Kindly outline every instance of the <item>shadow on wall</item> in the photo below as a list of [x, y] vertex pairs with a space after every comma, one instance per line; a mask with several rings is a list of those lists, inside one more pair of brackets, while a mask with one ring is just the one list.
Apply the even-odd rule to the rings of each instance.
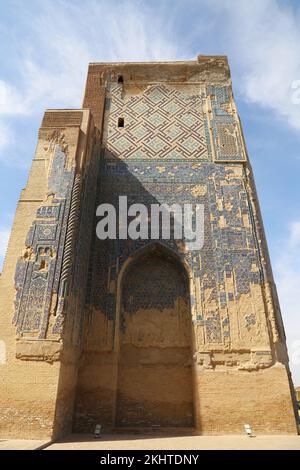
[[[92, 432], [96, 423], [101, 423], [108, 427], [139, 426], [193, 426], [193, 398], [191, 321], [189, 283], [183, 264], [187, 255], [184, 240], [130, 240], [99, 240], [96, 235], [96, 225], [99, 220], [95, 218], [94, 237], [91, 247], [90, 266], [87, 299], [89, 307], [86, 312], [82, 359], [79, 370], [75, 412], [74, 429], [80, 432]], [[119, 196], [127, 195], [129, 206], [134, 203], [143, 203], [150, 210], [151, 204], [190, 202], [190, 196], [171, 182], [167, 182], [165, 176], [158, 178], [157, 162], [125, 162], [108, 152], [102, 157], [98, 183], [97, 205], [108, 202], [118, 209]], [[118, 275], [133, 254], [133, 261], [124, 269], [118, 300], [117, 295]], [[171, 235], [174, 229], [174, 219], [171, 223]]]

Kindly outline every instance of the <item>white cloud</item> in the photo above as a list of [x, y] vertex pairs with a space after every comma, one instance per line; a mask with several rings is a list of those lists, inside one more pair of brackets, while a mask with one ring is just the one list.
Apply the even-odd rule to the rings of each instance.
[[0, 272], [1, 272], [4, 259], [6, 253], [7, 247], [8, 242], [10, 233], [10, 229], [6, 227], [0, 227]]
[[[195, 0], [157, 2], [94, 0], [32, 0], [25, 5], [23, 1], [14, 1], [14, 26], [6, 39], [14, 44], [13, 54], [10, 58], [10, 78], [0, 79], [0, 148], [6, 161], [13, 160], [23, 161], [23, 144], [16, 150], [20, 138], [17, 125], [10, 121], [17, 116], [24, 115], [24, 120], [30, 115], [39, 115], [47, 107], [80, 107], [81, 103], [88, 62], [107, 61], [145, 61], [193, 58], [198, 53], [228, 54], [235, 75], [234, 86], [246, 100], [273, 110], [274, 114], [284, 119], [293, 128], [300, 130], [300, 105], [293, 100], [293, 83], [300, 79], [300, 10], [299, 5], [273, 0]], [[300, 337], [300, 316], [298, 312], [300, 277], [300, 221], [291, 224], [289, 236], [278, 254], [275, 264], [275, 271], [288, 340], [291, 347]], [[9, 229], [0, 228], [0, 265], [4, 254]], [[293, 365], [294, 370], [300, 383], [300, 366]], [[4, 154], [9, 144], [13, 144], [10, 149], [11, 160]], [[19, 139], [13, 139], [14, 130]]]
[[295, 385], [300, 385], [300, 312], [299, 308], [300, 290], [300, 219], [290, 224], [289, 231], [286, 239], [282, 241], [280, 249], [278, 249], [274, 265], [274, 272], [282, 311], [285, 327], [289, 349], [290, 362]]
[[[0, 80], [0, 158], [4, 163], [19, 166], [24, 160], [19, 151], [11, 144], [9, 159], [4, 151], [9, 143], [14, 144], [12, 140], [13, 128], [19, 129], [12, 119], [21, 115], [40, 116], [46, 108], [56, 108], [81, 107], [88, 63], [98, 61], [143, 61], [175, 59], [179, 57], [179, 49], [172, 37], [172, 17], [164, 6], [158, 5], [155, 10], [137, 1], [120, 1], [116, 2], [104, 1], [55, 1], [55, 9], [52, 0], [33, 1], [25, 8], [23, 2], [15, 2], [15, 22], [22, 40], [14, 40], [15, 44], [10, 66], [14, 66], [15, 73], [11, 75], [15, 82], [11, 83], [7, 80]], [[11, 34], [15, 34], [14, 28]]]
[[[190, 57], [195, 44], [210, 50], [216, 39], [230, 59], [238, 76], [233, 86], [240, 89], [246, 100], [271, 108], [292, 126], [300, 129], [300, 105], [295, 105], [293, 83], [300, 78], [300, 56], [298, 52], [300, 41], [300, 30], [299, 25], [300, 13], [275, 0], [252, 0], [196, 1], [187, 0], [184, 4], [174, 1], [170, 10], [170, 2], [149, 3], [136, 1], [68, 1], [56, 0], [54, 9], [53, 0], [32, 1], [29, 7], [21, 8], [22, 2], [16, 2], [16, 22], [23, 40], [17, 42], [11, 62], [15, 64], [18, 86], [0, 79], [0, 114], [8, 116], [39, 113], [48, 107], [80, 107], [81, 103], [88, 62], [105, 61], [138, 61], [171, 60]], [[191, 15], [188, 24], [185, 14], [190, 9]], [[181, 33], [177, 29], [179, 24], [182, 28]], [[51, 20], [55, 10], [55, 21]], [[211, 19], [205, 20], [204, 13]], [[21, 15], [18, 16], [18, 4]]]
[[225, 0], [220, 6], [220, 2], [214, 2], [221, 16], [225, 15], [223, 19], [224, 28], [227, 34], [221, 33], [224, 37], [228, 52], [237, 70], [240, 79], [234, 85], [241, 90], [245, 98], [251, 102], [270, 108], [279, 116], [286, 119], [287, 123], [296, 129], [300, 129], [300, 105], [295, 102], [293, 84], [296, 80], [300, 80], [300, 56], [299, 52], [300, 36], [300, 10], [298, 5], [293, 8], [288, 2], [281, 2], [274, 0], [238, 0]]
[[290, 227], [290, 237], [289, 241], [290, 245], [296, 249], [298, 248], [296, 247], [300, 248], [300, 221], [295, 221], [297, 222], [293, 222]]
[[12, 86], [8, 83], [3, 80], [0, 80], [0, 114], [26, 114], [28, 111], [24, 105], [22, 97], [16, 88]]
[[9, 84], [3, 80], [0, 80], [0, 161], [2, 152], [10, 145], [14, 143], [13, 131], [11, 127], [8, 122], [7, 116], [14, 115], [22, 114], [26, 114], [25, 106], [24, 108], [21, 97], [16, 89]]
[[3, 119], [0, 119], [0, 161], [1, 159], [1, 153], [14, 141], [13, 132], [13, 131], [9, 125], [5, 123]]
[[70, 2], [56, 1], [55, 12], [55, 21], [49, 21], [53, 15], [53, 1], [36, 2], [33, 9], [22, 11], [21, 23], [27, 32], [17, 52], [18, 59], [16, 63], [22, 89], [17, 89], [8, 83], [0, 80], [0, 112], [15, 114], [22, 112], [32, 112], [53, 106], [75, 106], [80, 107], [88, 63], [98, 61], [144, 61], [174, 59], [178, 56], [178, 48], [169, 38], [171, 24], [166, 21], [166, 10], [159, 6], [156, 11], [135, 1], [112, 2], [108, 1]]

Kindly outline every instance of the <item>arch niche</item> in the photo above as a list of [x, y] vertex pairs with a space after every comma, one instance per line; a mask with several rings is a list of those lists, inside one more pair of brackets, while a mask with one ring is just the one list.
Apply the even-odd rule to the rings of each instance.
[[193, 426], [193, 389], [191, 319], [189, 287], [189, 276], [185, 266], [177, 254], [159, 243], [155, 243], [140, 250], [124, 264], [119, 275], [118, 288], [118, 322], [116, 330], [116, 342], [118, 353], [118, 364], [115, 423], [117, 427], [178, 426]]

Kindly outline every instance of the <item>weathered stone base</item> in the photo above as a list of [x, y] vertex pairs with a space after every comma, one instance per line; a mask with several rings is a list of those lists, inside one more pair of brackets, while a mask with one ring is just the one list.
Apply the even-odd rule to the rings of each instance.
[[227, 371], [207, 370], [197, 373], [197, 386], [196, 399], [198, 403], [196, 417], [197, 427], [202, 434], [239, 434], [244, 432], [243, 427], [245, 423], [250, 424], [255, 434], [298, 434], [295, 422], [287, 372], [283, 365], [279, 364], [267, 369], [256, 371]]
[[0, 385], [0, 438], [31, 439], [37, 439], [44, 438], [48, 439], [57, 438], [70, 433], [72, 429], [73, 412], [76, 383], [76, 368], [72, 362], [62, 364], [58, 362], [50, 363], [39, 361], [25, 361], [15, 360], [8, 366], [2, 366], [1, 372], [3, 381]]
[[[288, 376], [285, 366], [278, 364], [270, 368], [256, 371], [213, 369], [198, 370], [194, 383], [194, 411], [195, 432], [204, 435], [240, 434], [244, 432], [244, 424], [250, 424], [255, 434], [297, 434], [297, 430], [291, 397]], [[74, 432], [92, 432], [96, 423], [102, 423], [107, 431], [113, 429], [118, 424], [113, 420], [117, 417], [116, 408], [117, 402], [115, 368], [114, 364], [107, 358], [102, 357], [102, 366], [98, 355], [98, 366], [90, 358], [89, 365], [84, 368], [84, 372], [79, 375], [80, 379], [78, 386], [77, 402], [74, 425]], [[163, 421], [166, 410], [164, 404], [159, 402], [160, 391], [158, 386], [156, 395], [152, 399], [157, 402], [156, 413], [160, 413]], [[169, 406], [174, 406], [174, 396], [170, 396]], [[93, 388], [89, 387], [88, 383], [93, 383]]]
[[9, 370], [4, 370], [3, 366], [1, 370], [4, 383], [0, 387], [0, 438], [6, 438], [36, 439], [39, 438], [51, 438], [53, 434], [55, 410], [56, 403], [59, 363], [50, 364], [43, 362], [21, 361], [11, 364]]

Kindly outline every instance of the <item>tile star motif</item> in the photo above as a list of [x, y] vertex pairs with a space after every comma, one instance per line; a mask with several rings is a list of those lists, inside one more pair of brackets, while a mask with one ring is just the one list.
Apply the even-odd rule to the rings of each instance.
[[142, 140], [148, 132], [144, 125], [142, 124], [141, 124], [136, 127], [132, 129], [132, 133], [134, 137], [135, 137], [139, 140]]
[[132, 145], [132, 144], [127, 138], [123, 136], [124, 137], [118, 138], [116, 139], [113, 145], [114, 145], [115, 148], [120, 151], [125, 151], [129, 149]]
[[154, 113], [153, 115], [152, 113], [148, 119], [148, 123], [149, 122], [155, 127], [157, 127], [165, 123], [166, 119], [158, 113]]
[[169, 114], [176, 114], [181, 108], [176, 103], [172, 101], [168, 101], [163, 107], [163, 110], [167, 112]]
[[139, 101], [138, 103], [132, 106], [132, 110], [136, 113], [142, 115], [140, 114], [144, 114], [148, 109], [148, 106], [142, 101]]
[[167, 134], [173, 140], [177, 138], [182, 132], [182, 130], [175, 124], [174, 124], [167, 129], [166, 128], [165, 134]]
[[142, 149], [137, 149], [137, 150], [130, 154], [130, 158], [140, 160], [145, 158], [146, 156]]
[[175, 160], [179, 160], [183, 158], [183, 157], [182, 153], [181, 153], [174, 149], [172, 149], [167, 155], [168, 159]]
[[186, 126], [190, 127], [194, 126], [197, 121], [197, 119], [194, 115], [190, 113], [187, 113], [182, 116], [181, 117], [181, 122], [183, 122]]
[[195, 139], [192, 137], [190, 137], [183, 142], [183, 146], [189, 150], [191, 153], [199, 148], [199, 142]]
[[152, 92], [152, 93], [148, 95], [148, 99], [154, 103], [156, 104], [162, 101], [165, 97], [165, 95], [158, 89], [160, 88], [155, 88]]

